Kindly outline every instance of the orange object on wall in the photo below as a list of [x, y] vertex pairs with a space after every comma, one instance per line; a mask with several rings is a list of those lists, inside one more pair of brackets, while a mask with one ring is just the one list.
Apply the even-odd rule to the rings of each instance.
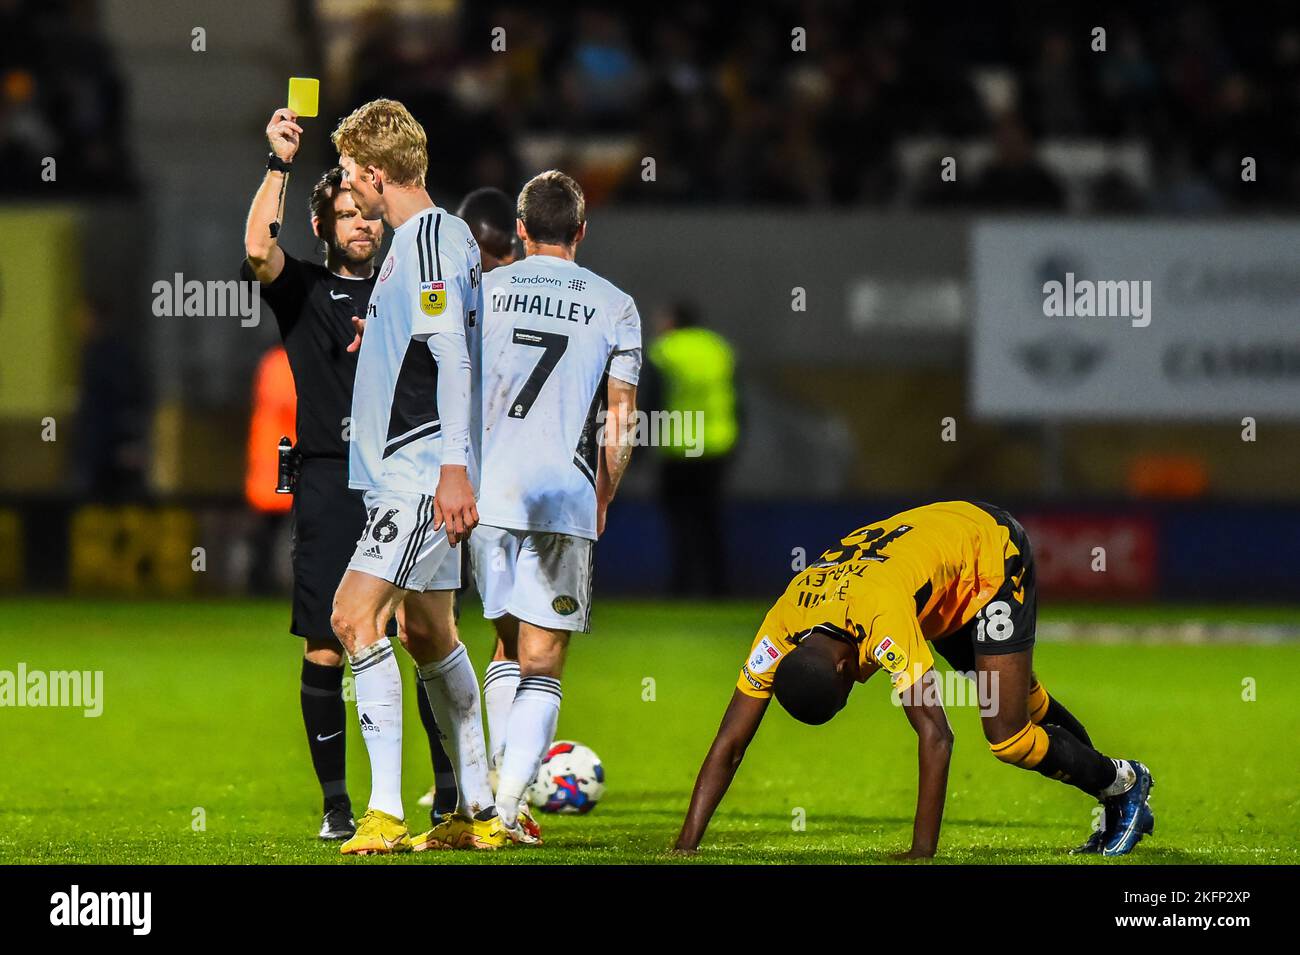
[[1127, 482], [1129, 493], [1135, 497], [1159, 499], [1189, 499], [1204, 496], [1209, 488], [1209, 475], [1204, 458], [1196, 455], [1150, 453], [1136, 456], [1128, 468]]
[[286, 435], [296, 442], [296, 390], [286, 350], [278, 345], [267, 351], [258, 364], [254, 385], [252, 418], [249, 433], [245, 493], [250, 506], [261, 512], [280, 513], [289, 511], [292, 506], [293, 495], [274, 493], [278, 480], [278, 444], [281, 437]]

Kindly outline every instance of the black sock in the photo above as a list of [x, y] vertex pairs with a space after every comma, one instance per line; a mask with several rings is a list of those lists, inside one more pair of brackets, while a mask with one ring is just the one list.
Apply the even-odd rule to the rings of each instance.
[[459, 800], [459, 795], [452, 763], [441, 742], [440, 732], [424, 688], [418, 683], [417, 701], [420, 717], [428, 738], [432, 763], [435, 777], [435, 796], [433, 809], [435, 813], [446, 814], [456, 810]]
[[1090, 748], [1094, 747], [1087, 732], [1079, 721], [1053, 696], [1049, 701], [1048, 707], [1041, 721], [1043, 725], [1054, 724], [1066, 730], [1078, 740]]
[[346, 734], [346, 711], [342, 694], [343, 667], [322, 666], [304, 658], [302, 668], [300, 696], [302, 713], [313, 764], [326, 803], [347, 801], [345, 748]]
[[1115, 762], [1084, 743], [1067, 730], [1057, 725], [1044, 723], [1042, 727], [1049, 737], [1049, 748], [1034, 770], [1046, 776], [1070, 784], [1096, 798], [1100, 798], [1100, 793], [1114, 782], [1117, 772]]

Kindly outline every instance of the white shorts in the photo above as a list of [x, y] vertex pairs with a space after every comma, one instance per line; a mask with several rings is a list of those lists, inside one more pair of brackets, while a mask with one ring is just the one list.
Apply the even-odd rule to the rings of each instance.
[[363, 496], [368, 520], [347, 567], [388, 581], [400, 588], [417, 592], [455, 590], [460, 586], [460, 552], [449, 544], [444, 528], [433, 532], [434, 509], [432, 496], [385, 490], [366, 490]]
[[566, 534], [509, 530], [481, 524], [474, 529], [469, 541], [474, 578], [484, 606], [484, 616], [492, 620], [508, 614], [522, 621], [544, 628], [576, 632], [589, 632], [590, 624], [593, 541]]

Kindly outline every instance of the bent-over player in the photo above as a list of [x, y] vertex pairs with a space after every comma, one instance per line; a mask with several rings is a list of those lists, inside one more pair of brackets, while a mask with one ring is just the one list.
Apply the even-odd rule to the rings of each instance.
[[845, 704], [852, 687], [885, 670], [919, 739], [918, 802], [908, 859], [932, 857], [938, 845], [953, 737], [942, 704], [930, 643], [961, 674], [986, 676], [995, 698], [981, 713], [986, 738], [996, 759], [1073, 786], [1104, 803], [1105, 823], [1080, 850], [1110, 856], [1129, 853], [1154, 824], [1146, 796], [1154, 782], [1141, 762], [1107, 757], [1095, 749], [1083, 725], [1042, 687], [1031, 666], [1036, 624], [1035, 570], [1029, 539], [1015, 518], [999, 508], [966, 502], [945, 502], [920, 507], [853, 531], [792, 580], [761, 625], [715, 739], [700, 770], [676, 848], [680, 852], [695, 852], [773, 697], [796, 719], [815, 726], [829, 721]]

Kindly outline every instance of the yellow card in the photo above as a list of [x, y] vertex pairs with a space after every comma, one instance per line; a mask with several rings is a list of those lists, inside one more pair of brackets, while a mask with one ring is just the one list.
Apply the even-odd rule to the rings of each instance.
[[287, 107], [301, 117], [316, 117], [318, 113], [319, 87], [319, 80], [314, 78], [290, 77]]

